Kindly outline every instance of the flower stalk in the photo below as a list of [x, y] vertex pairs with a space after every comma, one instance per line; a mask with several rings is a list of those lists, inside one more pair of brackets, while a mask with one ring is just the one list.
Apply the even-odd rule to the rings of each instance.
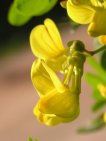
[[89, 51], [85, 49], [85, 52], [91, 55], [92, 56], [102, 51], [106, 50], [106, 45], [103, 46], [98, 49], [93, 51]]

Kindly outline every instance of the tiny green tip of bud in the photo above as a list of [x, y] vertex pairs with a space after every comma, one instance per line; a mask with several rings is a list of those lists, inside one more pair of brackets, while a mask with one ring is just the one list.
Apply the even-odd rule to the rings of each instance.
[[73, 48], [74, 50], [82, 52], [85, 51], [85, 46], [83, 42], [79, 40], [72, 40], [74, 41], [69, 41], [67, 44], [67, 45], [69, 48]]
[[74, 41], [69, 41], [67, 44], [68, 47], [71, 47]]

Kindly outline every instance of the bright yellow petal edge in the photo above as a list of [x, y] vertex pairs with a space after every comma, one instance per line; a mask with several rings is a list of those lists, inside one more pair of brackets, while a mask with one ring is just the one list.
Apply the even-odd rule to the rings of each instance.
[[53, 82], [52, 82], [50, 77], [46, 70], [45, 69], [42, 64], [42, 61], [39, 59], [33, 62], [35, 63], [32, 64], [31, 71], [31, 78], [32, 82], [40, 97], [42, 97], [43, 96], [54, 88]]

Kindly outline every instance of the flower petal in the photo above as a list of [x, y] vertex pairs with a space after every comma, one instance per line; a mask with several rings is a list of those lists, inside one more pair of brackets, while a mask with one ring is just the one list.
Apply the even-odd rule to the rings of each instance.
[[93, 6], [98, 7], [104, 7], [102, 8], [106, 7], [106, 1], [102, 0], [90, 0]]
[[66, 88], [62, 82], [60, 80], [56, 74], [46, 63], [42, 62], [42, 66], [43, 65], [45, 69], [48, 73], [54, 85], [54, 86], [57, 90], [58, 91], [61, 93], [65, 91], [66, 89]]
[[50, 59], [52, 60], [48, 59], [50, 60], [45, 60], [46, 64], [52, 69], [56, 72], [58, 71], [62, 71], [63, 67], [62, 69], [62, 66], [66, 60], [67, 58], [67, 56], [65, 55], [61, 55], [63, 56], [58, 57], [55, 59]]
[[81, 3], [77, 4], [75, 4], [71, 1], [73, 0], [68, 1], [70, 0], [68, 0], [67, 5], [67, 11], [70, 18], [74, 21], [81, 24], [87, 24], [91, 22], [94, 16], [95, 12], [95, 10], [88, 5], [80, 4]]
[[70, 118], [68, 117], [73, 117], [75, 113], [76, 116], [76, 113], [79, 113], [79, 96], [77, 94], [73, 93], [71, 93], [68, 89], [66, 92], [62, 93], [58, 93], [56, 89], [55, 89], [49, 93], [39, 100], [38, 107], [40, 111], [46, 114], [54, 114], [58, 116], [65, 117]]
[[66, 8], [67, 2], [67, 0], [63, 0], [65, 1], [61, 1], [60, 4], [63, 8]]
[[54, 114], [45, 114], [39, 111], [38, 106], [39, 105], [36, 105], [33, 110], [34, 114], [41, 123], [43, 123], [48, 126], [53, 126], [63, 122], [64, 123], [70, 122], [73, 121], [77, 116], [78, 118], [78, 114], [80, 113], [75, 113], [77, 114], [72, 117], [68, 118], [64, 117], [66, 118], [58, 116], [57, 116]]
[[35, 27], [32, 31], [30, 35], [30, 42], [32, 51], [34, 54], [36, 56], [43, 59], [48, 59], [53, 58], [63, 53], [64, 51], [64, 50], [60, 36], [57, 28], [52, 20], [48, 19], [45, 20], [45, 25], [39, 25]]
[[47, 126], [51, 126], [59, 124], [61, 122], [61, 118], [60, 120], [56, 115], [52, 114], [48, 115], [50, 114], [45, 114], [39, 111], [38, 106], [39, 105], [36, 105], [33, 110], [34, 115], [35, 115], [40, 122], [46, 124]]
[[48, 73], [43, 66], [41, 62], [41, 60], [38, 60], [34, 62], [31, 69], [31, 76], [32, 82], [33, 84], [40, 96], [42, 96], [49, 92], [50, 91], [54, 88], [54, 86]]
[[58, 30], [54, 22], [50, 19], [46, 19], [44, 22], [44, 24], [48, 32], [48, 33], [50, 36], [56, 47], [57, 51], [62, 52], [64, 49], [60, 35]]
[[88, 33], [92, 36], [96, 37], [102, 35], [106, 35], [106, 17], [105, 19], [106, 13], [106, 9], [100, 8], [99, 10], [98, 8], [95, 14], [95, 16], [93, 20], [90, 24], [88, 28]]

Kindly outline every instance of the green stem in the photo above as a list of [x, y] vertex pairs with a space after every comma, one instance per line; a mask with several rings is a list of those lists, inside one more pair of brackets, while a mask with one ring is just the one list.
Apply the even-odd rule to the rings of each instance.
[[70, 81], [72, 73], [73, 73], [73, 67], [75, 66], [71, 65], [70, 65], [68, 69], [68, 73], [67, 73], [65, 78], [64, 83], [66, 86], [69, 86]]
[[79, 70], [80, 69], [76, 67], [75, 70], [75, 90], [76, 90], [79, 95], [81, 91], [81, 75]]
[[101, 51], [105, 50], [106, 49], [106, 45], [103, 46], [98, 49], [93, 51], [89, 51], [85, 49], [85, 53], [86, 52], [92, 56], [100, 52]]

